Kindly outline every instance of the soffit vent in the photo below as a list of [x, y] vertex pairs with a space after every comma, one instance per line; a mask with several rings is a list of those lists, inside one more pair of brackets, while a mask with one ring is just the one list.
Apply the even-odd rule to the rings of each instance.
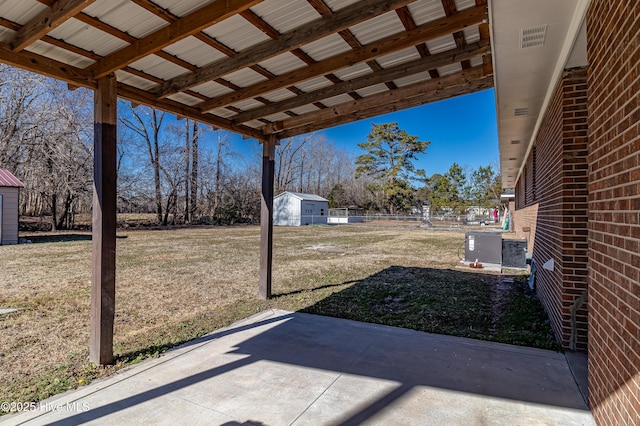
[[544, 45], [547, 27], [547, 24], [520, 30], [520, 45], [521, 49], [542, 46]]
[[514, 116], [524, 116], [528, 115], [528, 107], [522, 107], [520, 108], [515, 108], [514, 112]]

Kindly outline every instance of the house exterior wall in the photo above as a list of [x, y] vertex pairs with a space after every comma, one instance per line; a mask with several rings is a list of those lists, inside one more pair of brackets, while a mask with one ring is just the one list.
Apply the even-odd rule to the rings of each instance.
[[0, 187], [0, 195], [2, 195], [2, 212], [0, 220], [2, 228], [0, 245], [18, 244], [18, 230], [19, 218], [18, 214], [19, 188], [15, 187]]
[[587, 47], [589, 67], [588, 83], [589, 121], [589, 331], [589, 390], [590, 406], [597, 423], [603, 425], [640, 425], [640, 105], [639, 101], [640, 85], [640, 4], [637, 0], [592, 0], [587, 13]]
[[[587, 202], [588, 198], [587, 177], [587, 74], [585, 69], [565, 71], [559, 81], [522, 174], [516, 186], [516, 210], [514, 214], [514, 230], [519, 238], [528, 238], [529, 249], [537, 266], [535, 279], [537, 292], [549, 316], [556, 337], [566, 349], [587, 351], [587, 304], [583, 302], [587, 288], [587, 220]], [[550, 259], [554, 259], [554, 270], [547, 270], [541, 266]]]

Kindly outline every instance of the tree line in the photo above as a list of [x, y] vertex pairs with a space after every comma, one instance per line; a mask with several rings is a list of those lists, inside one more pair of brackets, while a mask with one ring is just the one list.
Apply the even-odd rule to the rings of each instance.
[[[260, 217], [261, 155], [258, 144], [251, 155], [235, 152], [230, 133], [187, 119], [178, 120], [173, 115], [120, 100], [118, 123], [118, 211], [122, 213], [152, 213], [157, 224], [215, 224], [258, 223]], [[365, 153], [357, 156], [327, 140], [324, 134], [318, 133], [282, 140], [276, 151], [275, 194], [287, 190], [321, 195], [330, 201], [330, 207], [356, 206], [371, 211], [394, 213], [414, 213], [428, 203], [433, 211], [441, 210], [462, 212], [471, 205], [490, 206], [500, 194], [499, 175], [490, 165], [467, 172], [455, 163], [447, 173], [429, 176], [414, 166], [418, 156], [425, 153], [429, 143], [407, 134], [395, 122], [374, 126], [366, 141], [358, 145]], [[76, 214], [91, 212], [93, 165], [93, 92], [83, 89], [69, 90], [64, 83], [0, 64], [0, 167], [9, 169], [26, 184], [20, 198], [20, 215], [45, 218], [54, 230], [74, 228]]]

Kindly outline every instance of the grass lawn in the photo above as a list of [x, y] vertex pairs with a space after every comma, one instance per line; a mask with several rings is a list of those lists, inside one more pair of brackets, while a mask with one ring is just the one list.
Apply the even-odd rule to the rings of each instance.
[[115, 340], [116, 365], [98, 369], [88, 362], [91, 240], [87, 233], [32, 236], [33, 244], [0, 247], [0, 308], [16, 308], [20, 311], [0, 316], [0, 360], [3, 372], [0, 378], [0, 402], [24, 402], [37, 401], [78, 386], [201, 335], [268, 308], [307, 312], [434, 332], [559, 350], [540, 304], [527, 289], [524, 276], [504, 277], [458, 269], [457, 251], [464, 239], [464, 231], [439, 231], [414, 227], [398, 228], [350, 225], [274, 229], [274, 251], [273, 300], [258, 301], [259, 228], [254, 226], [157, 230], [120, 230], [118, 234]]

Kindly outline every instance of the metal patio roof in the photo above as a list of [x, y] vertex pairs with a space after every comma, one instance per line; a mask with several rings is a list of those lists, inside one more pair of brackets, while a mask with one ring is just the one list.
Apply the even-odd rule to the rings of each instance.
[[492, 87], [493, 75], [487, 18], [487, 0], [136, 0], [7, 0], [0, 3], [0, 61], [66, 81], [73, 87], [95, 88], [97, 79], [115, 72], [118, 83], [118, 96], [137, 104], [144, 104], [261, 140], [289, 137]]

